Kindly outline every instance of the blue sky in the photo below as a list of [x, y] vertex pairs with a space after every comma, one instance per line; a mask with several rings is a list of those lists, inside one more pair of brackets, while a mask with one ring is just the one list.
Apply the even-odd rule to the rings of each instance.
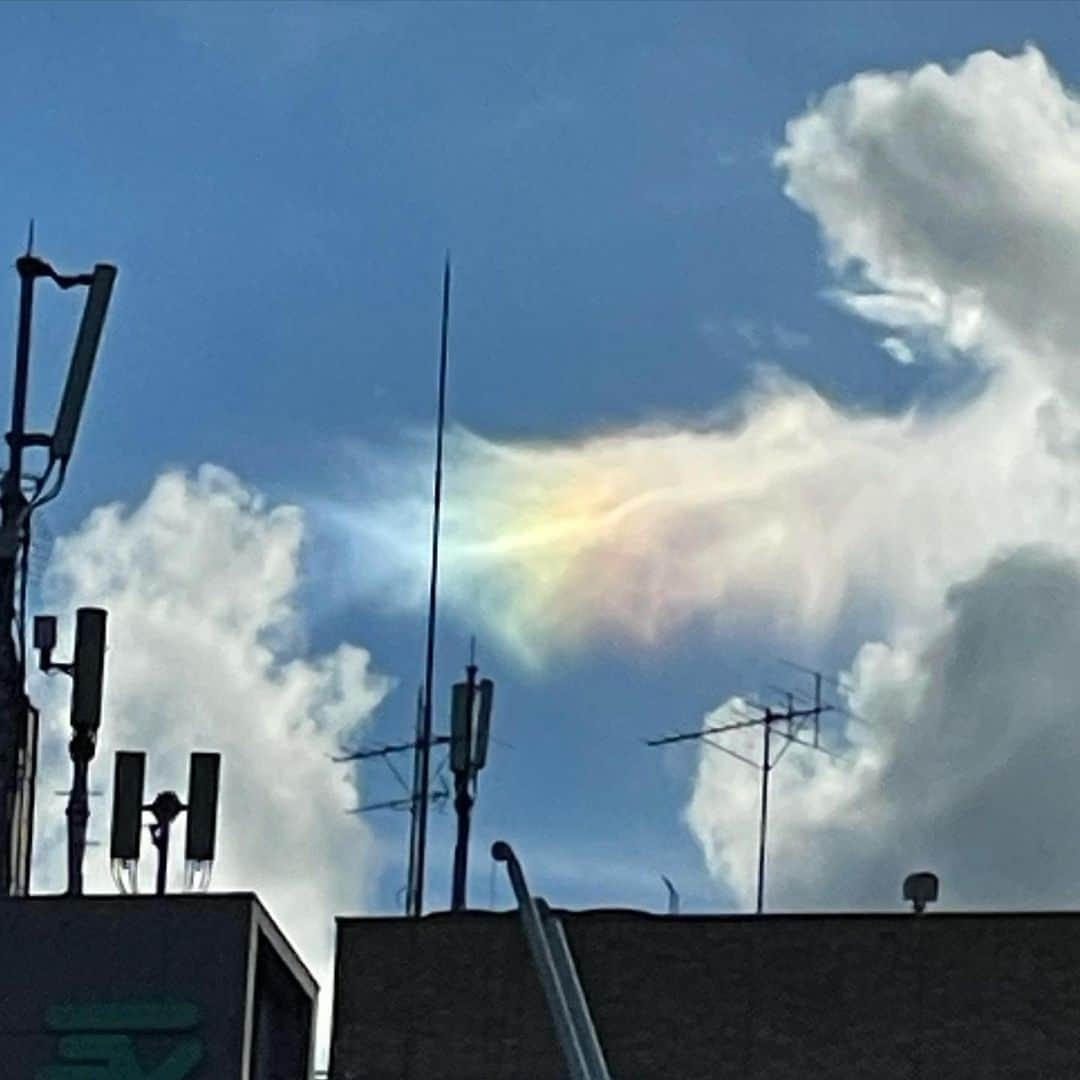
[[[47, 515], [51, 532], [67, 533], [100, 503], [140, 501], [163, 468], [216, 462], [275, 500], [308, 506], [349, 496], [349, 447], [358, 442], [390, 454], [432, 417], [441, 259], [449, 247], [455, 262], [450, 411], [454, 422], [494, 440], [568, 439], [660, 418], [698, 417], [746, 387], [756, 364], [772, 362], [843, 405], [889, 412], [950, 395], [971, 373], [939, 365], [899, 365], [877, 345], [881, 332], [824, 295], [835, 286], [814, 219], [785, 197], [771, 154], [784, 142], [784, 125], [831, 86], [862, 72], [954, 63], [985, 47], [1010, 54], [1035, 41], [1068, 83], [1079, 65], [1072, 8], [1054, 4], [911, 4], [525, 4], [355, 5], [8, 4], [0, 8], [0, 128], [6, 153], [0, 176], [0, 234], [14, 259], [33, 215], [41, 253], [63, 269], [113, 260], [121, 274], [69, 488]], [[847, 663], [868, 629], [852, 616], [824, 635], [720, 635], [684, 627], [653, 648], [595, 641], [529, 673], [457, 607], [442, 622], [439, 677], [457, 677], [470, 631], [481, 633], [481, 667], [498, 681], [497, 738], [476, 814], [473, 901], [489, 901], [488, 843], [498, 836], [517, 843], [539, 886], [558, 904], [662, 907], [661, 872], [676, 880], [688, 908], [730, 908], [736, 897], [707, 874], [698, 844], [682, 822], [694, 759], [644, 750], [642, 737], [695, 723], [730, 694], [787, 678], [771, 661], [780, 654], [832, 668]], [[420, 615], [337, 594], [322, 563], [316, 528], [303, 578], [312, 651], [349, 639], [369, 649], [376, 669], [401, 681], [377, 710], [372, 734], [388, 739], [408, 731], [423, 652]], [[61, 299], [44, 302], [36, 340], [33, 407], [47, 427], [73, 317]], [[374, 904], [391, 910], [401, 883], [404, 819], [372, 818], [384, 855]], [[450, 816], [433, 818], [430, 900], [440, 906], [449, 891]], [[0, 341], [14, 342], [15, 275], [0, 311]], [[365, 795], [394, 791], [389, 777], [372, 768]], [[465, 498], [449, 471], [447, 501]]]

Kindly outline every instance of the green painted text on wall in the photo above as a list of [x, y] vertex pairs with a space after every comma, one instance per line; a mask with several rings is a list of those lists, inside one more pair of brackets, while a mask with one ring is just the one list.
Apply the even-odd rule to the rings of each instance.
[[[201, 1018], [199, 1008], [190, 1002], [174, 1000], [68, 1003], [51, 1007], [47, 1017], [47, 1027], [59, 1035], [56, 1061], [38, 1071], [36, 1080], [188, 1080], [205, 1056], [203, 1042], [194, 1032]], [[139, 1039], [165, 1045], [164, 1050], [158, 1049], [151, 1065], [141, 1063], [137, 1045]]]

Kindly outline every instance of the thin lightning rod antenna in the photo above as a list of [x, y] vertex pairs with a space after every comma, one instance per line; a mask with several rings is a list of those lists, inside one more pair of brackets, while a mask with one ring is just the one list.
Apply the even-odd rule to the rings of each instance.
[[29, 219], [27, 244], [26, 251], [26, 255], [31, 255], [33, 250], [35, 238], [35, 222], [33, 217]]
[[416, 917], [422, 916], [425, 878], [428, 811], [430, 784], [430, 748], [432, 729], [435, 644], [437, 608], [438, 567], [443, 477], [443, 452], [448, 361], [448, 340], [451, 270], [450, 256], [448, 251], [444, 265], [439, 369], [433, 503], [432, 536], [423, 708], [420, 738], [419, 769], [419, 795], [415, 876], [412, 914]]

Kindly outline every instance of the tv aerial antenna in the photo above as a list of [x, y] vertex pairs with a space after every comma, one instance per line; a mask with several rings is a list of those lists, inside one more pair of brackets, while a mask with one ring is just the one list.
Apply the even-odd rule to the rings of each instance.
[[[378, 759], [383, 761], [402, 791], [401, 795], [364, 803], [348, 812], [354, 815], [386, 810], [408, 811], [410, 816], [409, 851], [405, 885], [401, 891], [404, 895], [406, 916], [416, 915], [416, 885], [419, 808], [421, 797], [428, 804], [442, 809], [451, 797], [445, 773], [449, 761], [448, 757], [438, 766], [433, 777], [429, 777], [426, 793], [421, 794], [422, 745], [441, 746], [449, 744], [449, 736], [433, 735], [426, 739], [424, 733], [424, 707], [425, 692], [423, 685], [418, 689], [415, 737], [411, 742], [385, 743], [353, 749], [343, 749], [342, 753], [331, 760], [337, 763], [365, 762]], [[411, 783], [394, 763], [395, 756], [410, 752], [414, 755]]]
[[[647, 746], [656, 747], [686, 742], [702, 742], [759, 771], [761, 776], [756, 898], [756, 914], [762, 914], [764, 910], [766, 875], [767, 831], [771, 774], [791, 746], [799, 746], [835, 759], [841, 756], [821, 745], [821, 716], [826, 713], [847, 711], [836, 705], [822, 701], [822, 685], [824, 681], [834, 682], [820, 672], [784, 661], [783, 662], [813, 677], [813, 697], [782, 689], [784, 704], [780, 707], [743, 700], [745, 709], [730, 709], [730, 713], [739, 718], [731, 722], [645, 740]], [[722, 736], [758, 729], [762, 734], [762, 753], [759, 762], [720, 741]], [[775, 740], [782, 740], [779, 750], [774, 752]]]
[[[392, 760], [397, 755], [412, 751], [415, 755], [420, 745], [421, 721], [423, 709], [423, 688], [419, 689], [417, 700], [417, 738], [409, 742], [393, 743], [383, 743], [351, 750], [344, 750], [332, 759], [335, 763], [344, 763], [374, 760], [382, 760], [405, 794], [400, 797], [384, 799], [362, 804], [348, 812], [355, 814], [384, 810], [413, 810], [418, 795], [416, 777], [410, 782]], [[444, 775], [446, 765], [445, 761], [436, 771], [435, 780], [439, 786], [428, 795], [432, 804], [442, 803], [451, 796]], [[449, 745], [450, 737], [435, 735], [430, 739], [433, 746]]]

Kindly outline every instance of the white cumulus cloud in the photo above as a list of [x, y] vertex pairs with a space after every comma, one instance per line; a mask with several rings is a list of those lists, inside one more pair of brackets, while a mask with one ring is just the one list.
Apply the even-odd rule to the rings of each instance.
[[[972, 907], [1076, 907], [1080, 874], [1080, 850], [1069, 840], [1069, 824], [1080, 812], [1074, 765], [1080, 746], [1073, 705], [1080, 690], [1080, 567], [1074, 559], [1038, 546], [1004, 555], [971, 580], [952, 587], [939, 618], [890, 642], [862, 647], [851, 672], [850, 697], [861, 717], [827, 733], [824, 744], [844, 752], [838, 761], [793, 745], [772, 774], [766, 902], [771, 909], [893, 907], [899, 903], [901, 879], [911, 870], [932, 869], [942, 878], [942, 903]], [[709, 869], [750, 905], [756, 885], [759, 774], [707, 746], [700, 755], [687, 820], [703, 847]], [[722, 737], [724, 745], [760, 760], [761, 732], [741, 731]], [[711, 726], [735, 717], [739, 701], [731, 701], [706, 719]]]
[[1075, 390], [1074, 344], [1080, 331], [1080, 316], [1073, 297], [1080, 272], [1080, 105], [1037, 49], [1031, 47], [1015, 57], [979, 52], [951, 71], [932, 63], [912, 72], [863, 74], [828, 91], [817, 104], [788, 124], [786, 143], [776, 155], [788, 196], [817, 219], [834, 269], [852, 284], [846, 295], [853, 311], [890, 327], [935, 331], [946, 344], [991, 363], [1035, 366]]
[[[328, 1032], [334, 915], [363, 908], [376, 870], [373, 840], [365, 824], [345, 811], [357, 804], [350, 771], [329, 761], [345, 737], [364, 723], [389, 689], [388, 680], [374, 672], [365, 649], [344, 644], [321, 656], [307, 656], [297, 595], [305, 519], [295, 506], [273, 506], [225, 470], [205, 465], [193, 474], [169, 471], [158, 478], [143, 503], [131, 508], [114, 504], [95, 510], [77, 531], [57, 541], [45, 583], [49, 606], [68, 620], [76, 606], [102, 606], [109, 614], [104, 716], [91, 784], [106, 795], [92, 801], [91, 835], [103, 845], [88, 849], [87, 891], [114, 891], [108, 868], [108, 831], [113, 753], [118, 749], [147, 750], [147, 798], [166, 788], [186, 792], [188, 753], [213, 749], [223, 754], [215, 890], [256, 891], [322, 984], [321, 1043]], [[69, 768], [66, 752], [68, 683], [61, 675], [32, 689], [43, 704], [43, 793], [68, 787]], [[62, 800], [43, 797], [38, 802], [38, 854], [34, 885], [39, 891], [64, 887]], [[144, 835], [140, 887], [151, 889], [157, 853]], [[182, 839], [173, 849], [171, 888], [182, 886]]]
[[[935, 337], [944, 351], [995, 372], [982, 396], [943, 419], [957, 433], [998, 394], [1004, 405], [995, 422], [971, 428], [937, 459], [938, 476], [923, 476], [920, 499], [906, 497], [910, 461], [899, 462], [893, 485], [899, 507], [913, 509], [903, 532], [916, 550], [946, 513], [950, 483], [981, 491], [988, 472], [1013, 483], [991, 514], [936, 536], [941, 549], [964, 546], [973, 557], [965, 568], [942, 558], [926, 587], [927, 605], [903, 604], [883, 628], [883, 641], [862, 647], [852, 668], [852, 700], [868, 723], [840, 732], [847, 758], [837, 766], [809, 753], [788, 756], [772, 818], [772, 879], [776, 906], [894, 904], [904, 872], [927, 867], [943, 874], [943, 900], [972, 905], [1074, 905], [1078, 862], [1061, 828], [1079, 809], [1067, 764], [1080, 750], [1069, 702], [1079, 688], [1075, 662], [1080, 620], [1079, 544], [1074, 526], [1080, 480], [1076, 419], [1078, 317], [1074, 297], [1080, 266], [1080, 108], [1035, 48], [1014, 57], [978, 53], [950, 72], [932, 64], [910, 73], [861, 75], [834, 89], [788, 126], [787, 143], [777, 156], [789, 195], [817, 218], [835, 270], [848, 283], [841, 300], [857, 315], [896, 330]], [[701, 753], [688, 819], [712, 870], [749, 901], [753, 891], [756, 783], [707, 748]], [[1017, 432], [1033, 422], [1042, 442], [1017, 455]], [[1021, 386], [1045, 400], [1031, 412], [1022, 408]], [[1021, 547], [1020, 521], [1034, 546]]]

